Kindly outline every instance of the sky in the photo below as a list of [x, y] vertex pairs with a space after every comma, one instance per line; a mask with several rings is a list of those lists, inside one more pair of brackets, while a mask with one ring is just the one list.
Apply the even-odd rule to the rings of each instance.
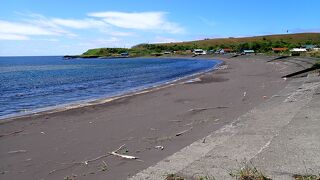
[[238, 37], [272, 34], [296, 33], [305, 32], [320, 32], [320, 0], [307, 0], [303, 1], [293, 0], [201, 0], [194, 1], [184, 0], [67, 0], [0, 0], [0, 56], [12, 56], [67, 55], [80, 54], [89, 49], [103, 47], [121, 47], [128, 48], [139, 43], [154, 43], [187, 41], [207, 38]]

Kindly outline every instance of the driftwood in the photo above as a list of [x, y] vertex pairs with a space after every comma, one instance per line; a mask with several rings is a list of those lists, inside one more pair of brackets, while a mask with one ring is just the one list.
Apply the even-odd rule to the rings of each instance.
[[23, 130], [17, 130], [19, 131], [15, 131], [5, 134], [1, 134], [0, 137], [8, 136], [16, 134], [23, 132]]
[[193, 127], [191, 127], [191, 128], [180, 132], [175, 134], [175, 136], [180, 136], [189, 131], [192, 130]]
[[243, 94], [242, 102], [243, 101], [245, 101], [246, 96], [247, 92], [245, 91]]
[[[63, 165], [67, 165], [69, 166], [58, 169], [55, 169], [49, 172], [49, 174], [55, 173], [55, 172], [67, 169], [72, 167], [76, 165], [88, 165], [88, 164], [101, 159], [112, 155], [115, 156], [117, 156], [126, 159], [140, 159], [137, 157], [128, 155], [120, 154], [117, 152], [121, 149], [126, 145], [124, 144], [117, 149], [113, 151], [109, 152], [106, 154], [99, 156], [95, 158], [83, 161], [78, 162], [66, 163], [54, 162]], [[106, 165], [106, 164], [103, 160], [104, 165]]]
[[170, 122], [177, 122], [178, 123], [183, 121], [181, 120], [170, 120]]
[[212, 107], [198, 108], [194, 108], [187, 111], [190, 112], [196, 112], [203, 111], [211, 109], [222, 109], [227, 108], [229, 107], [222, 106], [218, 106], [216, 107]]
[[202, 142], [202, 143], [206, 143], [206, 138], [204, 138]]
[[155, 149], [163, 150], [165, 148], [163, 146], [157, 145], [159, 146], [155, 146]]
[[114, 151], [108, 153], [111, 155], [112, 155], [120, 157], [127, 159], [140, 159], [138, 157], [127, 155], [116, 153], [126, 145], [124, 144], [117, 149]]
[[16, 150], [14, 151], [9, 151], [8, 154], [22, 153], [26, 153], [28, 151], [26, 150]]

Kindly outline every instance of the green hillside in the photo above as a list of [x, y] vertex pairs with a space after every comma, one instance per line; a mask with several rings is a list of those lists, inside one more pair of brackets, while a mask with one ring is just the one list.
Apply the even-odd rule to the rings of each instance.
[[249, 37], [235, 38], [231, 37], [227, 38], [209, 39], [194, 41], [174, 43], [152, 44], [141, 44], [132, 48], [155, 50], [155, 51], [168, 50], [186, 50], [191, 49], [200, 48], [208, 50], [213, 49], [230, 48], [236, 51], [240, 51], [244, 49], [253, 49], [258, 52], [267, 52], [272, 50], [272, 48], [279, 47], [285, 47], [289, 48], [300, 47], [303, 45], [310, 44], [320, 45], [320, 33], [301, 33], [297, 34], [290, 34], [270, 35]]
[[320, 33], [301, 33], [297, 34], [284, 34], [274, 35], [256, 36], [252, 37], [232, 38], [233, 37], [225, 38], [210, 39], [194, 41], [178, 43], [172, 43], [162, 44], [172, 46], [177, 45], [193, 45], [195, 44], [202, 47], [219, 46], [231, 46], [236, 45], [242, 43], [266, 42], [270, 42], [274, 43], [278, 42], [280, 45], [282, 41], [283, 42], [287, 43], [294, 44], [297, 46], [304, 44], [320, 44]]
[[235, 38], [231, 37], [227, 38], [209, 39], [194, 41], [174, 43], [150, 44], [140, 44], [133, 47], [129, 49], [121, 48], [101, 48], [91, 49], [81, 55], [83, 57], [99, 56], [99, 57], [103, 56], [108, 57], [113, 56], [117, 56], [124, 52], [128, 52], [131, 57], [140, 56], [151, 55], [158, 54], [165, 51], [178, 51], [182, 52], [193, 49], [200, 48], [207, 50], [212, 50], [226, 48], [230, 48], [235, 52], [239, 52], [245, 49], [252, 49], [256, 52], [260, 52], [264, 53], [272, 51], [272, 48], [281, 47], [291, 48], [300, 47], [304, 45], [311, 44], [316, 45], [320, 48], [320, 33], [300, 33], [298, 34], [288, 34], [270, 35], [249, 37]]

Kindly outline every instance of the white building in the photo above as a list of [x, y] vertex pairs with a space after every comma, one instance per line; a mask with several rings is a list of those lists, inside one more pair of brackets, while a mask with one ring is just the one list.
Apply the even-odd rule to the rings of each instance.
[[193, 53], [196, 55], [206, 55], [207, 54], [205, 50], [199, 49], [194, 49]]
[[307, 49], [305, 48], [294, 48], [289, 51], [291, 52], [307, 52]]
[[301, 53], [306, 53], [307, 51], [307, 49], [305, 48], [294, 48], [290, 50], [292, 56], [300, 56]]

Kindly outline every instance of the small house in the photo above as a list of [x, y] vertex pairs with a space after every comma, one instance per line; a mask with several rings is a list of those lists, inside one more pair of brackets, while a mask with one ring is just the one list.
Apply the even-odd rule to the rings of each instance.
[[215, 53], [215, 50], [208, 50], [208, 52], [207, 50], [208, 54], [212, 54]]
[[120, 54], [122, 57], [128, 57], [129, 55], [129, 53], [128, 52], [124, 52]]
[[310, 51], [315, 48], [316, 48], [316, 45], [303, 45], [302, 48], [304, 48], [308, 51]]
[[164, 54], [162, 53], [151, 53], [151, 56], [162, 56]]
[[315, 48], [312, 49], [312, 51], [320, 51], [320, 48], [315, 47]]
[[193, 55], [206, 55], [207, 54], [205, 50], [201, 49], [194, 49], [193, 53], [195, 54]]
[[229, 48], [225, 48], [223, 49], [224, 53], [229, 53], [233, 52], [233, 50]]
[[241, 53], [246, 54], [251, 54], [256, 52], [253, 50], [243, 50], [243, 52]]
[[288, 48], [283, 47], [281, 48], [272, 48], [272, 49], [274, 53], [278, 53], [288, 51]]
[[291, 56], [299, 56], [303, 53], [306, 53], [307, 51], [307, 49], [305, 48], [294, 48], [290, 50], [291, 54]]

